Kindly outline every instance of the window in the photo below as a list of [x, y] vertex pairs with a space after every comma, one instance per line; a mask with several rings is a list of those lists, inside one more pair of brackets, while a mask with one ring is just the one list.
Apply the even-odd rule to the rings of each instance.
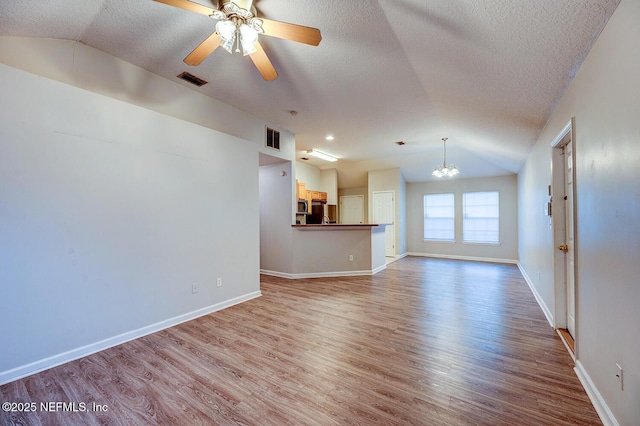
[[455, 222], [454, 197], [454, 193], [446, 193], [442, 194], [428, 194], [424, 195], [424, 240], [449, 241], [455, 241]]
[[463, 193], [463, 234], [462, 238], [463, 242], [484, 243], [499, 243], [499, 195], [498, 191], [492, 191], [488, 192], [475, 192]]

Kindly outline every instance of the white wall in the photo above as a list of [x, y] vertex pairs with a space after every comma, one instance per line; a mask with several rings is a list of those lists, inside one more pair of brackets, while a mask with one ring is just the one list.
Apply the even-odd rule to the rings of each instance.
[[[640, 191], [640, 96], [638, 78], [640, 74], [640, 51], [637, 44], [640, 39], [640, 3], [636, 0], [622, 0], [620, 4], [584, 62], [540, 136], [519, 176], [519, 208], [521, 212], [519, 250], [520, 262], [527, 275], [534, 278], [539, 270], [542, 278], [531, 280], [546, 305], [553, 311], [553, 272], [551, 263], [554, 247], [548, 220], [540, 214], [542, 199], [551, 180], [550, 163], [551, 153], [550, 144], [571, 117], [575, 117], [576, 186], [577, 220], [576, 226], [577, 308], [576, 340], [577, 370], [601, 414], [610, 424], [637, 425], [640, 418], [640, 308]], [[624, 391], [617, 389], [616, 362], [624, 368]]]
[[[0, 284], [2, 291], [0, 323], [4, 324], [0, 357], [0, 383], [117, 343], [160, 326], [259, 294], [258, 144], [0, 64], [0, 78], [3, 82], [0, 122]], [[200, 292], [192, 295], [191, 284], [198, 283]], [[223, 287], [215, 287], [217, 277], [223, 278]]]
[[314, 166], [305, 163], [300, 161], [295, 161], [295, 178], [300, 182], [305, 183], [307, 190], [311, 190], [320, 191], [321, 186], [322, 186], [320, 174], [320, 169]]
[[[327, 193], [327, 204], [337, 205], [338, 181], [338, 174], [337, 169], [324, 169], [320, 171], [320, 191]], [[325, 212], [326, 214], [326, 207]]]
[[295, 217], [294, 212], [292, 191], [296, 192], [291, 183], [292, 167], [292, 162], [286, 162], [261, 166], [259, 172], [260, 220], [260, 268], [264, 271], [271, 271], [288, 272], [292, 270], [292, 230], [291, 226]]
[[[452, 179], [407, 184], [407, 227], [408, 249], [410, 254], [436, 255], [463, 258], [474, 258], [490, 260], [515, 262], [517, 258], [517, 182], [516, 175], [469, 179], [456, 178]], [[500, 204], [500, 245], [483, 245], [462, 243], [462, 196], [463, 192], [490, 191], [499, 190]], [[456, 218], [455, 225], [455, 243], [424, 241], [424, 207], [423, 203], [424, 195], [435, 193], [454, 193]], [[541, 203], [536, 212], [542, 212]]]
[[[13, 37], [0, 37], [0, 62], [35, 74], [168, 115], [256, 143], [260, 152], [292, 162], [295, 158], [295, 140], [292, 133], [264, 120], [199, 93], [197, 88], [181, 80], [168, 80], [100, 51], [75, 41], [52, 39]], [[265, 129], [266, 125], [280, 132], [280, 151], [265, 147]]]

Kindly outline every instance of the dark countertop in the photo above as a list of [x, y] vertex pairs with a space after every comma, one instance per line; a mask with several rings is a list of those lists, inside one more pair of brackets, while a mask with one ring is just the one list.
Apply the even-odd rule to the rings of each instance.
[[382, 226], [386, 226], [388, 224], [292, 224], [291, 226], [295, 228], [300, 228], [304, 229], [314, 228], [318, 229], [319, 228], [333, 229], [348, 228], [359, 228], [363, 229], [366, 228], [370, 228]]

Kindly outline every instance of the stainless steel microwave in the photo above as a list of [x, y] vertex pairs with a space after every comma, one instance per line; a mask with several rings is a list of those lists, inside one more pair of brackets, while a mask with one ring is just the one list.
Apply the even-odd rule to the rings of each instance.
[[308, 202], [305, 200], [298, 200], [297, 205], [297, 213], [307, 213], [308, 211]]

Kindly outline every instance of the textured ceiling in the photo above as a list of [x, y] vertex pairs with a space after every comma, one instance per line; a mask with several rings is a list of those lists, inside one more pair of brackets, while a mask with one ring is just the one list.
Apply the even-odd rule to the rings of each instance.
[[[258, 16], [321, 29], [323, 39], [318, 47], [262, 36], [260, 41], [280, 76], [274, 82], [263, 81], [250, 59], [218, 49], [198, 67], [187, 67], [181, 60], [214, 31], [215, 21], [198, 14], [148, 0], [15, 0], [0, 2], [0, 36], [43, 37], [76, 40], [172, 80], [185, 70], [210, 82], [201, 88], [189, 87], [296, 133], [298, 159], [306, 149], [315, 148], [337, 155], [341, 160], [331, 164], [314, 159], [309, 162], [323, 168], [338, 168], [340, 188], [366, 185], [366, 170], [400, 166], [408, 182], [429, 180], [432, 169], [442, 161], [442, 137], [447, 136], [448, 159], [459, 167], [462, 178], [517, 173], [539, 132], [620, 0], [454, 0], [339, 1], [335, 0], [307, 0], [301, 3], [282, 0], [255, 0]], [[333, 142], [324, 141], [327, 134], [336, 135]], [[211, 0], [200, 0], [201, 4], [212, 6]]]

